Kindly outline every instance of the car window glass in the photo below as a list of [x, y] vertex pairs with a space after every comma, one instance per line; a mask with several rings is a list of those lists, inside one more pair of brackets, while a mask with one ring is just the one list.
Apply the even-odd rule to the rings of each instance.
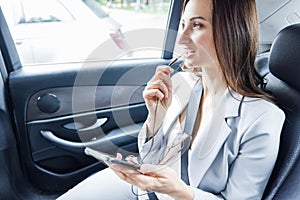
[[138, 0], [133, 3], [125, 3], [122, 7], [122, 4], [118, 5], [112, 1], [109, 1], [103, 9], [109, 13], [110, 17], [114, 19], [120, 23], [122, 27], [121, 29], [125, 36], [124, 41], [124, 56], [121, 55], [119, 59], [134, 58], [157, 58], [161, 57], [167, 23], [168, 17], [168, 12], [170, 5], [171, 0], [155, 0], [151, 1], [145, 0]]
[[[171, 0], [78, 0], [12, 0], [0, 4], [4, 7], [8, 21], [15, 20], [9, 18], [18, 15], [18, 23], [14, 24], [9, 27], [23, 66], [32, 65], [41, 65], [55, 63], [63, 63], [93, 61], [122, 60], [146, 58], [160, 58], [162, 55], [170, 4]], [[22, 8], [20, 9], [11, 9], [13, 8]]]

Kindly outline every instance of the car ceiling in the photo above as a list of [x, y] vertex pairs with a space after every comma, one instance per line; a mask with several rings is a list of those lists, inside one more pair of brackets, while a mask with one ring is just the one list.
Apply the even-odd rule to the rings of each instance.
[[260, 27], [260, 44], [270, 45], [280, 30], [289, 25], [297, 23], [300, 23], [300, 0], [257, 0], [257, 4], [259, 17]]

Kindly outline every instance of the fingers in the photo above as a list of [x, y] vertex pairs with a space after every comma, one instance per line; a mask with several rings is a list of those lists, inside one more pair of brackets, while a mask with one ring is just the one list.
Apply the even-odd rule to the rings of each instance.
[[168, 171], [166, 166], [162, 165], [154, 165], [148, 164], [145, 164], [141, 165], [141, 166], [139, 171], [143, 174], [145, 174], [151, 176], [160, 177], [164, 177]]
[[178, 184], [175, 182], [178, 182], [178, 178], [176, 172], [165, 166], [162, 166], [143, 164], [140, 171], [145, 173], [141, 173], [134, 171], [122, 170], [117, 166], [112, 166], [112, 168], [119, 177], [123, 180], [131, 184], [136, 186], [142, 190], [152, 191], [164, 193], [168, 194], [168, 193], [174, 189], [174, 184]]
[[121, 160], [122, 158], [122, 154], [121, 153], [117, 153], [116, 156], [117, 159]]
[[137, 174], [141, 173], [139, 172], [138, 171], [131, 168], [126, 167], [118, 164], [110, 164], [110, 166], [109, 164], [110, 168], [114, 170], [114, 171], [121, 172], [124, 174], [130, 175], [131, 174]]
[[150, 99], [154, 99], [154, 97], [160, 98], [158, 99], [161, 100], [164, 98], [168, 98], [170, 93], [171, 93], [172, 87], [172, 82], [170, 76], [173, 71], [173, 70], [171, 67], [167, 66], [158, 66], [155, 74], [149, 82], [148, 82], [143, 94], [144, 98]]
[[141, 173], [129, 173], [117, 170], [114, 168], [111, 169], [120, 177], [120, 178], [128, 183], [136, 186], [142, 190], [150, 190], [152, 191], [157, 183], [157, 179], [154, 177], [149, 176]]
[[138, 182], [136, 180], [136, 176], [142, 175], [142, 174], [134, 170], [131, 170], [127, 168], [123, 168], [122, 170], [122, 167], [115, 165], [110, 165], [110, 168], [116, 173], [118, 177], [125, 181], [129, 183], [129, 184], [138, 185]]
[[[130, 163], [137, 165], [138, 165], [137, 160], [135, 156], [127, 156], [125, 160], [127, 161], [119, 162], [114, 162], [112, 161], [109, 165], [109, 167], [113, 169], [114, 171], [118, 171], [129, 174], [136, 173], [140, 173], [136, 171], [136, 169], [129, 166]], [[123, 156], [119, 153], [117, 153], [116, 158], [121, 161]]]
[[168, 184], [169, 181], [167, 177], [165, 177], [165, 170], [161, 171], [162, 167], [163, 166], [153, 166], [155, 165], [149, 166], [151, 165], [146, 166], [142, 165], [143, 170], [148, 173], [141, 173], [137, 175], [130, 176], [127, 180], [130, 179], [131, 182], [142, 190], [152, 191], [166, 193], [165, 189], [169, 190], [168, 188], [170, 184]]
[[[110, 163], [109, 166], [116, 174], [120, 178], [128, 183], [136, 186], [142, 190], [153, 191], [167, 194], [171, 193], [174, 189], [175, 185], [177, 185], [180, 179], [178, 177], [176, 172], [172, 169], [166, 166], [160, 165], [143, 164], [139, 171], [134, 170], [115, 163]], [[132, 156], [129, 156], [125, 159], [132, 162], [136, 162], [136, 157]], [[118, 153], [116, 157], [118, 159], [122, 159], [122, 155]]]
[[161, 72], [169, 76], [175, 71], [170, 67], [166, 65], [159, 65], [156, 69], [156, 73]]
[[128, 155], [130, 156], [127, 156], [125, 160], [126, 160], [135, 164], [139, 164], [137, 157], [132, 155]]
[[155, 81], [157, 82], [148, 83], [148, 84], [145, 89], [143, 93], [143, 97], [146, 99], [150, 99], [155, 100], [156, 96], [159, 100], [163, 100], [161, 99], [165, 98], [167, 99], [169, 95], [169, 91], [165, 85], [160, 81]]

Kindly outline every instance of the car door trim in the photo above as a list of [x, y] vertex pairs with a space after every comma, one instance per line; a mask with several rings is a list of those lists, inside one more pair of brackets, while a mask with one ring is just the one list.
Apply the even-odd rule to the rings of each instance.
[[138, 123], [138, 124], [122, 127], [121, 129], [117, 129], [113, 130], [108, 134], [104, 137], [85, 142], [74, 142], [63, 139], [58, 137], [50, 130], [41, 130], [40, 133], [43, 137], [56, 146], [58, 146], [68, 150], [75, 151], [81, 151], [86, 147], [98, 147], [104, 145], [109, 141], [112, 141], [120, 139], [122, 137], [126, 137], [127, 139], [129, 135], [130, 136], [135, 140], [137, 139], [137, 135], [143, 123]]
[[90, 131], [96, 129], [100, 127], [107, 122], [108, 118], [107, 117], [103, 117], [98, 119], [97, 119], [95, 123], [93, 125], [89, 126], [83, 128], [84, 125], [74, 122], [68, 123], [62, 126], [65, 128], [65, 129], [73, 131]]

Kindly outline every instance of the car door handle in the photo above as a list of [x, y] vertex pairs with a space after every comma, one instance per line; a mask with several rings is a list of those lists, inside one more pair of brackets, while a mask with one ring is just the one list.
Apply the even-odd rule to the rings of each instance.
[[40, 133], [44, 138], [53, 143], [57, 145], [57, 146], [66, 147], [67, 149], [74, 150], [80, 150], [84, 148], [86, 144], [87, 143], [74, 142], [63, 139], [58, 137], [54, 135], [52, 131], [46, 130], [41, 130]]
[[95, 123], [93, 125], [85, 127], [79, 122], [74, 122], [68, 123], [62, 126], [65, 128], [72, 131], [90, 131], [98, 128], [102, 126], [108, 119], [107, 117], [105, 117], [97, 119]]
[[137, 135], [139, 132], [142, 125], [142, 123], [138, 123], [140, 124], [136, 124], [127, 126], [117, 129], [115, 129], [111, 131], [104, 137], [102, 137], [98, 139], [85, 142], [75, 142], [66, 140], [56, 136], [52, 131], [48, 130], [41, 130], [40, 133], [44, 138], [55, 145], [68, 150], [73, 151], [77, 151], [75, 152], [82, 151], [86, 147], [98, 147], [106, 144], [109, 142], [115, 141], [115, 142], [120, 144], [125, 141], [130, 142], [136, 142], [137, 140]]

